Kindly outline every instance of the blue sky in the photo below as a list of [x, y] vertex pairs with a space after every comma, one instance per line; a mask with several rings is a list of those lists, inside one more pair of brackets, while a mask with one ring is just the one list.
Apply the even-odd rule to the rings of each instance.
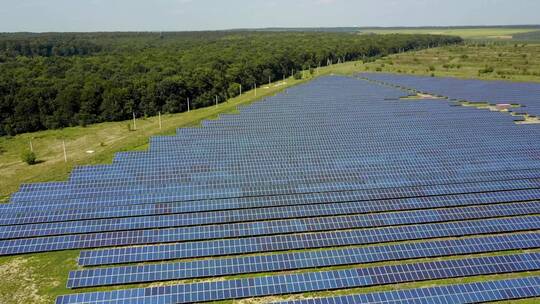
[[206, 30], [238, 28], [282, 27], [374, 26], [479, 25], [510, 24], [540, 24], [540, 0], [353, 0], [0, 0], [0, 32], [23, 31], [145, 31]]

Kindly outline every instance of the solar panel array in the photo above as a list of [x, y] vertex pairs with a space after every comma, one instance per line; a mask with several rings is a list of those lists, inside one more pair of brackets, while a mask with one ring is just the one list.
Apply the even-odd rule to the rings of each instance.
[[[202, 127], [178, 129], [176, 136], [152, 136], [148, 151], [117, 153], [112, 164], [75, 168], [68, 181], [23, 185], [8, 204], [0, 206], [0, 256], [82, 248], [78, 262], [84, 268], [70, 272], [67, 287], [81, 289], [79, 293], [59, 297], [56, 303], [187, 303], [352, 288], [457, 277], [540, 270], [540, 140], [540, 125], [514, 125], [512, 116], [451, 106], [448, 100], [400, 100], [408, 91], [353, 78], [333, 76], [320, 78], [248, 106], [239, 107], [239, 114], [224, 114], [217, 120], [205, 121]], [[84, 288], [158, 282], [166, 286], [87, 293]], [[503, 294], [500, 300], [536, 296], [526, 292], [534, 280], [510, 281], [521, 293]], [[422, 301], [421, 290], [383, 294], [377, 296]], [[432, 289], [448, 298], [456, 296], [469, 285], [457, 285], [444, 289]], [[484, 297], [492, 296], [492, 290], [506, 287], [499, 281], [484, 283]], [[175, 284], [166, 281], [196, 279], [204, 282]], [[332, 298], [319, 301], [347, 301], [353, 298]], [[531, 252], [516, 254], [504, 252], [523, 249]], [[392, 264], [384, 266], [364, 265], [383, 262]], [[216, 281], [206, 281], [215, 277], [227, 277]], [[339, 265], [343, 270], [327, 269]]]
[[452, 240], [418, 242], [407, 244], [374, 246], [370, 247], [352, 248], [266, 255], [259, 255], [244, 257], [163, 264], [155, 264], [135, 266], [123, 266], [112, 268], [101, 268], [71, 272], [68, 281], [68, 287], [73, 288], [113, 285], [208, 277], [249, 273], [267, 272], [352, 264], [357, 264], [396, 260], [430, 257], [448, 256], [497, 251], [536, 248], [540, 240], [540, 233], [527, 233]]
[[162, 303], [184, 303], [203, 302], [254, 297], [349, 288], [438, 279], [534, 270], [540, 268], [540, 253], [485, 257], [385, 266], [329, 271], [322, 271], [293, 274], [287, 274], [211, 282], [193, 283], [160, 287], [129, 289], [117, 291], [85, 293], [61, 296], [57, 299], [57, 303], [90, 303], [98, 301], [103, 304], [110, 303]]
[[403, 290], [373, 293], [362, 294], [338, 297], [320, 298], [285, 302], [279, 302], [279, 304], [330, 304], [363, 303], [367, 304], [376, 303], [399, 304], [423, 304], [427, 303], [436, 304], [448, 304], [485, 303], [513, 299], [518, 299], [536, 297], [540, 296], [540, 277], [535, 276], [531, 277], [502, 280], [442, 286]]
[[540, 116], [540, 84], [536, 83], [515, 82], [501, 81], [486, 81], [471, 79], [465, 79], [432, 77], [409, 75], [378, 73], [365, 73], [359, 75], [370, 79], [393, 84], [445, 97], [456, 100], [461, 100], [475, 102], [488, 102], [492, 104], [498, 104], [500, 103], [522, 105], [513, 111], [521, 113], [526, 113], [532, 116]]

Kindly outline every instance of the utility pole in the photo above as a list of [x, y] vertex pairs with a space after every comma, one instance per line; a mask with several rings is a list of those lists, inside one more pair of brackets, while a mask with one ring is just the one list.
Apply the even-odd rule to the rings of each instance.
[[269, 76], [268, 79], [269, 81], [268, 82], [269, 87], [271, 83], [271, 76]]
[[242, 95], [242, 86], [240, 83], [240, 89], [239, 87], [240, 93], [239, 95]]
[[187, 101], [187, 110], [189, 113], [190, 109], [190, 100], [188, 96]]
[[158, 112], [159, 124], [159, 129], [162, 129], [162, 123], [161, 116], [161, 112]]
[[215, 105], [217, 108], [218, 104], [218, 97], [216, 94], [215, 99]]
[[66, 151], [65, 140], [62, 141], [63, 146], [63, 150], [64, 158], [65, 163], [67, 163], [67, 155]]
[[135, 113], [133, 111], [133, 129], [136, 130], [137, 130], [136, 125]]

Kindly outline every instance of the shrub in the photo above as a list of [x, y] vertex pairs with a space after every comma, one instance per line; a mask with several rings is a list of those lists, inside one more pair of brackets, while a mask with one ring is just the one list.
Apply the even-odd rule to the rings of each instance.
[[485, 74], [492, 73], [494, 72], [494, 68], [489, 66], [487, 66], [483, 69], [479, 70], [479, 74]]
[[36, 156], [34, 152], [27, 150], [21, 156], [22, 161], [28, 164], [28, 165], [32, 165], [36, 164]]
[[294, 75], [294, 79], [298, 80], [302, 79], [302, 73], [299, 71], [297, 71]]
[[431, 72], [435, 71], [435, 67], [431, 65], [430, 67], [429, 65], [429, 71], [433, 71]]

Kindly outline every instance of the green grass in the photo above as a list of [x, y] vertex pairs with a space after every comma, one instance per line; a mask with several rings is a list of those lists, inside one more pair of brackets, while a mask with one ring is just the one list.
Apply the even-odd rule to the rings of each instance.
[[[371, 63], [366, 64], [367, 69], [373, 72], [378, 71], [383, 72], [400, 73], [431, 76], [446, 76], [462, 78], [471, 78], [493, 80], [523, 81], [540, 82], [540, 44], [508, 44], [496, 44], [478, 45], [472, 44], [449, 46], [399, 54], [388, 56]], [[486, 67], [492, 68], [494, 72], [485, 72]]]
[[[21, 183], [66, 180], [72, 168], [77, 165], [109, 163], [116, 152], [132, 150], [143, 150], [147, 148], [148, 138], [153, 135], [164, 134], [174, 134], [177, 127], [196, 126], [203, 120], [216, 118], [219, 113], [234, 113], [237, 106], [253, 102], [264, 96], [272, 95], [286, 88], [306, 81], [298, 81], [288, 78], [285, 85], [259, 89], [256, 99], [253, 90], [218, 106], [195, 110], [190, 112], [163, 116], [163, 129], [159, 130], [157, 116], [137, 120], [137, 131], [128, 131], [126, 125], [130, 121], [97, 124], [86, 127], [76, 127], [59, 130], [52, 130], [0, 138], [0, 195], [6, 198], [12, 193], [16, 191]], [[356, 72], [381, 70], [387, 72], [423, 75], [449, 76], [466, 78], [499, 79], [514, 81], [540, 81], [540, 45], [529, 44], [516, 47], [512, 44], [480, 46], [469, 45], [438, 48], [389, 56], [370, 63], [350, 62], [320, 69], [319, 75], [338, 74], [349, 75]], [[52, 303], [57, 295], [71, 293], [65, 286], [69, 270], [79, 269], [76, 262], [79, 250], [65, 251], [0, 258], [0, 275], [3, 279], [0, 285], [0, 303]], [[498, 276], [491, 276], [401, 284], [388, 286], [322, 293], [308, 294], [303, 296], [342, 294], [349, 292], [363, 292], [415, 287], [438, 284], [445, 284], [520, 276], [526, 274], [509, 274]], [[24, 164], [20, 158], [21, 153], [28, 148], [30, 139], [41, 163], [31, 166]], [[62, 140], [65, 140], [68, 154], [68, 164], [64, 163], [62, 152]], [[479, 74], [479, 70], [484, 69], [488, 64], [494, 67], [494, 73]], [[88, 288], [80, 291], [107, 290], [126, 287]], [[521, 301], [512, 301], [512, 303], [537, 303], [538, 299]], [[85, 152], [89, 150], [94, 150], [93, 155]], [[144, 284], [131, 286], [149, 286]]]
[[365, 31], [378, 34], [424, 34], [447, 35], [452, 35], [459, 36], [465, 39], [484, 39], [507, 40], [512, 39], [513, 34], [525, 33], [535, 31], [533, 28], [507, 28], [496, 27], [492, 28], [430, 28], [410, 29], [406, 28], [400, 29], [370, 29]]

